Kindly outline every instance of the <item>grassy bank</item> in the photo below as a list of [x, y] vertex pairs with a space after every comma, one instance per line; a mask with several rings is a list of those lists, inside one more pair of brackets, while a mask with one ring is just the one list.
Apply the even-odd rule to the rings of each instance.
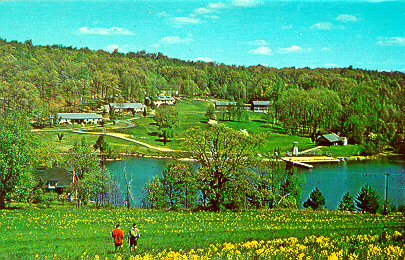
[[[110, 233], [118, 222], [126, 234], [132, 223], [136, 222], [141, 232], [141, 237], [139, 241], [138, 255], [146, 257], [167, 254], [161, 259], [166, 259], [169, 252], [180, 254], [184, 254], [200, 250], [200, 257], [203, 252], [207, 253], [209, 248], [213, 246], [220, 249], [232, 245], [241, 245], [253, 241], [275, 241], [279, 239], [292, 238], [305, 244], [305, 239], [317, 240], [314, 236], [324, 239], [340, 239], [350, 236], [362, 235], [380, 237], [386, 230], [392, 237], [395, 231], [400, 232], [405, 222], [404, 215], [391, 215], [387, 216], [329, 212], [289, 211], [278, 211], [226, 212], [217, 213], [209, 212], [172, 212], [137, 209], [128, 210], [124, 208], [106, 209], [59, 207], [61, 208], [43, 209], [31, 208], [0, 211], [0, 217], [1, 239], [0, 258], [37, 259], [76, 259], [86, 258], [95, 259], [115, 259], [119, 257], [126, 259], [130, 257], [127, 243], [124, 244], [124, 252], [120, 255], [115, 255], [112, 240]], [[282, 246], [288, 248], [288, 243], [282, 243], [277, 246], [277, 250]], [[332, 248], [326, 248], [331, 255]], [[311, 254], [307, 249], [306, 254]]]

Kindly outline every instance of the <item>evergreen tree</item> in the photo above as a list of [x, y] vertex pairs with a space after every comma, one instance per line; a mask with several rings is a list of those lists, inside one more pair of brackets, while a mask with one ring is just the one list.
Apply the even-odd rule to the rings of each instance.
[[376, 214], [380, 207], [380, 204], [378, 196], [375, 191], [371, 189], [371, 187], [367, 182], [361, 189], [357, 194], [355, 198], [355, 206], [357, 210], [357, 211]]
[[353, 197], [348, 193], [350, 192], [346, 192], [343, 196], [338, 206], [338, 210], [343, 211], [354, 211], [355, 209], [354, 203], [353, 201]]
[[325, 200], [321, 192], [319, 191], [317, 187], [315, 187], [313, 191], [311, 193], [308, 199], [303, 203], [304, 208], [306, 208], [310, 207], [314, 210], [321, 209], [325, 204]]

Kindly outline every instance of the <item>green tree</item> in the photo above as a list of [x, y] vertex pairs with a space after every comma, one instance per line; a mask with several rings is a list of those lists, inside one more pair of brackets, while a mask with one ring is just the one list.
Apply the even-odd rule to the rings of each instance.
[[[231, 196], [236, 196], [239, 194], [227, 192], [230, 190], [235, 190], [241, 192], [245, 189], [248, 182], [249, 174], [248, 169], [257, 164], [258, 160], [257, 152], [262, 141], [262, 136], [250, 135], [245, 131], [236, 131], [225, 126], [219, 125], [214, 125], [206, 129], [196, 128], [187, 131], [184, 144], [186, 149], [189, 153], [190, 157], [196, 159], [200, 165], [198, 172], [201, 174], [201, 183], [203, 198], [206, 198], [211, 210], [218, 211], [226, 208], [227, 202], [232, 200]], [[242, 196], [247, 195], [238, 193]], [[230, 202], [229, 206], [233, 205]]]
[[343, 211], [353, 211], [355, 210], [355, 206], [353, 201], [353, 197], [351, 196], [349, 192], [346, 192], [343, 196], [338, 206], [338, 210]]
[[163, 185], [158, 176], [154, 176], [152, 179], [148, 180], [143, 189], [143, 196], [142, 203], [144, 207], [153, 208], [162, 208], [167, 206], [167, 203], [166, 203], [164, 194]]
[[6, 198], [17, 189], [20, 195], [26, 195], [32, 185], [32, 179], [31, 172], [35, 162], [35, 148], [36, 144], [30, 134], [29, 130], [29, 126], [26, 119], [23, 114], [15, 111], [4, 111], [0, 113], [0, 209], [4, 209], [5, 207]]
[[214, 106], [210, 105], [211, 106], [208, 106], [206, 111], [205, 116], [207, 119], [207, 121], [212, 120], [216, 120], [215, 110]]
[[300, 176], [293, 174], [290, 169], [285, 175], [284, 179], [280, 184], [280, 196], [283, 198], [279, 200], [283, 200], [284, 197], [285, 198], [291, 197], [295, 199], [289, 199], [290, 202], [295, 200], [297, 204], [300, 199], [301, 189], [301, 185], [303, 181], [300, 177]]
[[81, 141], [76, 142], [73, 147], [69, 151], [67, 155], [66, 161], [66, 165], [75, 169], [75, 174], [76, 172], [78, 180], [73, 185], [73, 190], [77, 193], [78, 204], [82, 203], [86, 204], [90, 199], [96, 199], [97, 191], [97, 184], [102, 184], [98, 182], [99, 178], [106, 180], [109, 178], [100, 176], [104, 173], [100, 165], [99, 158], [85, 138], [82, 138]]
[[318, 189], [316, 186], [313, 191], [311, 193], [308, 199], [304, 202], [303, 207], [306, 208], [310, 207], [314, 210], [317, 210], [323, 208], [325, 204], [325, 200], [322, 194]]
[[194, 177], [192, 166], [188, 164], [180, 163], [172, 163], [167, 164], [163, 171], [161, 180], [163, 187], [164, 194], [166, 198], [166, 200], [170, 207], [177, 207], [181, 206], [186, 208], [194, 206], [196, 198], [196, 181]]
[[295, 192], [290, 183], [286, 184], [286, 179], [289, 173], [289, 172], [285, 170], [285, 164], [280, 159], [280, 149], [275, 149], [273, 153], [268, 153], [264, 155], [259, 154], [261, 161], [257, 168], [257, 175], [252, 180], [252, 187], [251, 192], [249, 195], [249, 203], [257, 207], [267, 207], [272, 208], [281, 206], [282, 207], [287, 207], [287, 205], [283, 202], [287, 200], [290, 202], [295, 201], [293, 204], [289, 203], [288, 208], [297, 207], [297, 202], [294, 196], [290, 195]]
[[164, 145], [165, 145], [168, 139], [174, 137], [173, 130], [179, 123], [179, 118], [177, 110], [172, 106], [170, 106], [160, 105], [156, 110], [154, 118], [159, 128], [158, 135], [164, 138], [163, 139]]
[[356, 211], [376, 214], [377, 212], [380, 208], [380, 203], [379, 198], [378, 196], [374, 190], [373, 191], [371, 187], [367, 182], [361, 189], [357, 194], [354, 200], [355, 206], [357, 210]]
[[110, 116], [110, 121], [114, 122], [113, 123], [113, 125], [115, 125], [117, 118], [116, 111], [115, 113], [115, 108], [111, 107], [109, 112]]
[[103, 165], [107, 158], [111, 158], [112, 152], [112, 150], [108, 144], [105, 139], [105, 135], [100, 135], [97, 140], [95, 144], [93, 146], [94, 150], [99, 150], [99, 156]]

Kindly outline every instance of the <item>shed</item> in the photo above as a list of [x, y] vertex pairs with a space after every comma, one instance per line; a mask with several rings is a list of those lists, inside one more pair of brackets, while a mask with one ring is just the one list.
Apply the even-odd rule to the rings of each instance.
[[347, 145], [347, 139], [344, 137], [340, 137], [337, 135], [333, 133], [331, 134], [327, 134], [320, 136], [316, 138], [316, 144], [322, 146], [343, 145]]

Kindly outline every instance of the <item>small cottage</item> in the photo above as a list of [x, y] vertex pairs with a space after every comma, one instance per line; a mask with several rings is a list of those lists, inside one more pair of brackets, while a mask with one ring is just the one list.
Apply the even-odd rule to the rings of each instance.
[[37, 187], [39, 187], [46, 190], [50, 190], [54, 191], [59, 194], [62, 194], [66, 189], [70, 187], [70, 185], [77, 181], [77, 177], [73, 168], [50, 168], [43, 166], [44, 167], [39, 167], [35, 170], [33, 174]]
[[327, 134], [317, 137], [315, 142], [316, 142], [317, 145], [322, 146], [334, 146], [341, 145], [346, 146], [347, 144], [347, 138], [345, 137], [340, 137], [337, 135], [333, 133], [331, 134]]

